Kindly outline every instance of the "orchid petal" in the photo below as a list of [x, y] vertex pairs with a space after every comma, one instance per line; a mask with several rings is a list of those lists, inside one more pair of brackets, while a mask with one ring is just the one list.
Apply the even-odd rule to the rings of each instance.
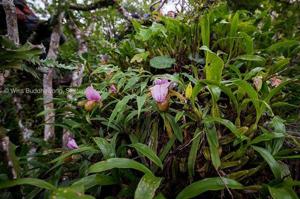
[[70, 149], [78, 149], [79, 148], [76, 142], [73, 138], [69, 137], [67, 144], [67, 147]]
[[117, 93], [117, 89], [115, 85], [113, 84], [112, 84], [109, 89], [109, 92], [114, 94]]
[[167, 82], [163, 84], [159, 84], [154, 86], [150, 88], [151, 94], [153, 98], [155, 101], [160, 103], [164, 102], [167, 98], [168, 93], [169, 89], [170, 82]]
[[166, 79], [156, 79], [155, 81], [154, 79], [154, 84], [156, 85], [160, 85], [170, 82]]
[[90, 101], [94, 101], [99, 102], [101, 99], [101, 97], [98, 91], [96, 90], [91, 86], [90, 86], [86, 88], [85, 92], [86, 98]]

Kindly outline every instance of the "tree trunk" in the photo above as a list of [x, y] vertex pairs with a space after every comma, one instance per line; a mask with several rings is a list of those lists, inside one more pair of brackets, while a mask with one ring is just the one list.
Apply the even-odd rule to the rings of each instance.
[[6, 16], [7, 34], [9, 39], [15, 43], [17, 46], [19, 43], [19, 38], [18, 27], [16, 11], [15, 4], [14, 6], [13, 0], [3, 0], [3, 6]]
[[[55, 130], [54, 126], [55, 120], [55, 116], [53, 100], [53, 77], [54, 69], [52, 68], [48, 68], [46, 72], [43, 76], [43, 97], [44, 103], [45, 117], [44, 140], [47, 141], [54, 140], [55, 136]], [[57, 20], [58, 20], [57, 24], [54, 25], [53, 30], [51, 37], [49, 49], [47, 56], [47, 59], [50, 59], [54, 61], [56, 60], [58, 52], [60, 38], [61, 32], [61, 23], [64, 15], [63, 11], [62, 13], [60, 13]]]
[[[8, 38], [12, 41], [13, 41], [15, 45], [19, 45], [19, 39], [18, 28], [16, 10], [13, 0], [3, 0], [3, 6], [5, 13], [6, 17], [7, 31]], [[1, 135], [0, 142], [0, 151], [3, 152], [6, 163], [11, 173], [12, 178], [15, 179], [18, 177], [17, 173], [16, 166], [11, 158], [11, 146], [10, 148], [11, 144], [9, 137], [5, 135]], [[0, 75], [1, 79], [0, 86], [4, 86], [5, 78], [8, 76], [9, 72], [4, 72], [3, 74], [1, 73]]]

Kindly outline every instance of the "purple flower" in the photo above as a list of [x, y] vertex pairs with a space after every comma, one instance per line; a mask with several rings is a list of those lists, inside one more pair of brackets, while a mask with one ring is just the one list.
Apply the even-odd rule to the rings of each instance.
[[156, 102], [161, 103], [166, 101], [169, 89], [170, 83], [168, 80], [162, 79], [163, 80], [157, 79], [159, 80], [155, 80], [155, 86], [154, 86], [150, 88], [151, 94], [153, 98]]
[[109, 93], [115, 94], [116, 92], [117, 94], [117, 89], [115, 85], [113, 84], [112, 84], [109, 89]]
[[98, 91], [96, 90], [91, 86], [90, 86], [86, 88], [85, 93], [86, 97], [89, 101], [93, 101], [98, 102], [101, 100], [101, 97]]
[[153, 81], [155, 82], [154, 83], [155, 85], [159, 85], [164, 84], [170, 82], [166, 79], [157, 79]]
[[67, 148], [72, 149], [78, 149], [79, 148], [76, 142], [72, 137], [68, 137]]

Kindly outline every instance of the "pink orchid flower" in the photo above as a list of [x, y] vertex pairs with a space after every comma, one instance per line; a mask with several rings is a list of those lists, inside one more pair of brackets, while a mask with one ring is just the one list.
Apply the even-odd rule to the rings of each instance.
[[91, 86], [90, 86], [86, 88], [85, 93], [86, 97], [89, 101], [93, 101], [98, 102], [101, 100], [101, 96], [97, 90], [96, 90]]
[[116, 94], [117, 93], [117, 89], [115, 85], [113, 84], [112, 84], [109, 89], [109, 93]]
[[156, 85], [150, 88], [151, 94], [154, 100], [159, 103], [162, 103], [166, 101], [169, 90], [170, 82], [167, 80], [163, 79], [159, 79], [154, 81], [155, 84]]
[[71, 137], [69, 137], [68, 140], [67, 144], [67, 148], [72, 149], [78, 149], [79, 148], [75, 140]]
[[273, 76], [270, 80], [271, 82], [271, 86], [274, 87], [278, 87], [282, 82], [281, 78], [280, 80], [276, 75], [274, 78]]
[[155, 81], [154, 79], [154, 84], [157, 85], [166, 84], [164, 83], [168, 83], [170, 82], [166, 79], [156, 79]]

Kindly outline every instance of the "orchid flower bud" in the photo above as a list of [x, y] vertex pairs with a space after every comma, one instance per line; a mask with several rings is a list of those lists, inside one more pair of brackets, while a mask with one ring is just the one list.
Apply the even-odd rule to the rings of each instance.
[[117, 89], [115, 85], [113, 84], [112, 84], [109, 89], [109, 93], [114, 94], [118, 93], [117, 92]]
[[89, 112], [92, 111], [97, 104], [97, 102], [95, 101], [87, 101], [84, 106], [85, 110]]
[[68, 137], [68, 141], [66, 146], [68, 147], [66, 148], [73, 149], [78, 149], [79, 148], [74, 138], [70, 137]]

